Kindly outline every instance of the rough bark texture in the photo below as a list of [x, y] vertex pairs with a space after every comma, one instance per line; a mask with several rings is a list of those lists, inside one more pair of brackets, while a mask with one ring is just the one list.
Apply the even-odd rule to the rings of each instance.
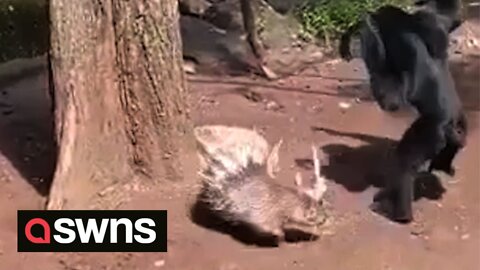
[[59, 157], [48, 205], [48, 209], [112, 208], [117, 203], [114, 194], [120, 184], [139, 177], [158, 180], [178, 180], [184, 177], [179, 161], [191, 147], [192, 137], [187, 110], [185, 85], [182, 63], [177, 4], [177, 0], [84, 0], [80, 1], [62, 0], [50, 0], [52, 70], [55, 89], [57, 140], [59, 147]]
[[243, 19], [244, 28], [247, 34], [247, 40], [251, 47], [253, 52], [258, 59], [263, 59], [263, 53], [264, 55], [263, 49], [258, 36], [255, 25], [255, 17], [252, 5], [251, 0], [240, 0], [241, 8]]
[[252, 4], [252, 0], [240, 0], [240, 4], [243, 21], [245, 31], [247, 35], [247, 41], [251, 47], [252, 51], [256, 58], [258, 67], [264, 74], [267, 78], [272, 79], [277, 78], [277, 75], [267, 67], [265, 62], [264, 55], [264, 50], [257, 32], [255, 24], [255, 15]]

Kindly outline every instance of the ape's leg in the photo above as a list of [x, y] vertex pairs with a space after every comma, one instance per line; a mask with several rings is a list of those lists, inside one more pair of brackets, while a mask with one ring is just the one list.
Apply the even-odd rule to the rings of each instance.
[[381, 202], [383, 211], [391, 211], [390, 215], [393, 220], [402, 223], [407, 223], [412, 220], [413, 216], [412, 206], [413, 196], [413, 186], [415, 178], [417, 174], [415, 170], [408, 170], [397, 163], [394, 170], [391, 172], [392, 176], [386, 188], [375, 195], [374, 202]]
[[454, 176], [456, 171], [452, 164], [453, 160], [460, 149], [461, 147], [460, 146], [455, 144], [448, 140], [447, 139], [447, 144], [435, 157], [432, 161], [429, 167], [428, 171], [431, 172], [434, 170], [437, 170], [442, 171], [446, 173], [451, 176]]
[[416, 170], [404, 170], [398, 177], [398, 181], [396, 191], [393, 196], [394, 199], [393, 204], [393, 217], [397, 222], [406, 223], [410, 222], [413, 218], [412, 204], [414, 195], [413, 192], [414, 181], [417, 174]]
[[455, 127], [448, 127], [446, 134], [447, 143], [445, 147], [434, 157], [429, 167], [429, 173], [433, 170], [438, 170], [443, 171], [451, 176], [455, 176], [455, 169], [453, 165], [453, 161], [460, 149], [464, 147], [466, 143], [466, 139], [467, 129], [464, 117], [462, 117]]
[[[396, 155], [396, 160], [392, 179], [387, 186], [387, 190], [380, 196], [391, 201], [393, 205], [393, 219], [399, 222], [410, 222], [413, 218], [412, 206], [413, 198], [413, 188], [414, 180], [419, 170], [424, 163], [434, 157], [439, 151], [445, 147], [445, 138], [444, 129], [436, 122], [431, 119], [420, 117], [411, 126], [405, 133], [400, 142], [397, 148]], [[376, 200], [381, 199], [377, 197]]]

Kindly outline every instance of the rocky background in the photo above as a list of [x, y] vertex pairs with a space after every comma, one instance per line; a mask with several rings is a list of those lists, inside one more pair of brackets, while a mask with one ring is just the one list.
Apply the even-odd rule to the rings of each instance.
[[[255, 71], [254, 56], [245, 39], [239, 0], [180, 0], [181, 20], [181, 28], [184, 50], [184, 56], [187, 61], [187, 71], [192, 72], [210, 72], [233, 75]], [[298, 71], [312, 63], [323, 58], [322, 50], [314, 44], [301, 38], [301, 26], [292, 11], [305, 0], [261, 0], [256, 2], [254, 7], [257, 21], [257, 28], [263, 44], [267, 50], [266, 60], [269, 67], [281, 75], [287, 75]]]
[[[258, 73], [254, 56], [246, 40], [246, 36], [244, 32], [239, 0], [179, 0], [181, 16], [181, 30], [186, 71], [189, 73], [241, 75], [252, 72]], [[305, 26], [300, 23], [297, 11], [300, 6], [304, 4], [309, 0], [254, 0], [254, 12], [256, 16], [256, 26], [261, 40], [266, 50], [266, 61], [269, 68], [282, 77], [300, 72], [312, 64], [335, 56], [336, 38], [332, 37], [328, 45], [324, 43], [324, 38], [315, 39], [306, 33]], [[0, 63], [17, 58], [38, 56], [44, 54], [48, 47], [48, 6], [46, 0], [1, 0], [0, 5]], [[327, 15], [331, 13], [339, 13], [340, 21], [348, 23], [353, 20], [353, 15], [364, 12], [360, 9], [349, 11], [352, 4], [347, 0], [339, 0], [332, 4], [340, 6], [327, 11]], [[465, 14], [467, 18], [477, 15], [479, 10], [474, 1], [464, 1], [466, 9]], [[411, 0], [382, 0], [374, 3], [406, 3]], [[333, 23], [334, 29], [339, 22], [337, 17], [336, 22], [328, 21], [324, 23]], [[358, 4], [370, 2], [358, 0]], [[316, 28], [324, 25], [322, 24], [312, 25]], [[306, 14], [315, 16], [320, 14]]]

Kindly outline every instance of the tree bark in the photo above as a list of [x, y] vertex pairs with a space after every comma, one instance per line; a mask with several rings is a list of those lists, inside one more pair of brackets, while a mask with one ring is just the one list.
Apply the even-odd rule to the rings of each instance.
[[253, 9], [251, 0], [240, 0], [242, 16], [243, 20], [244, 28], [247, 34], [247, 40], [250, 45], [255, 56], [259, 59], [263, 59], [264, 51], [263, 53], [263, 48], [259, 40], [258, 34], [256, 30], [255, 23], [255, 15]]
[[177, 0], [141, 0], [137, 1], [119, 0], [51, 0], [50, 7], [51, 29], [51, 57], [55, 96], [56, 133], [59, 150], [58, 162], [49, 198], [47, 209], [68, 209], [113, 208], [118, 202], [119, 187], [128, 181], [151, 179], [156, 181], [180, 180], [186, 176], [182, 170], [181, 161], [193, 147], [193, 139], [186, 98], [186, 90], [182, 62], [178, 7]]
[[257, 61], [257, 65], [267, 78], [272, 79], [277, 78], [277, 75], [266, 66], [265, 59], [265, 53], [256, 29], [255, 20], [255, 14], [253, 9], [252, 0], [240, 0], [240, 4], [242, 16], [243, 21], [244, 29], [247, 35], [247, 40]]

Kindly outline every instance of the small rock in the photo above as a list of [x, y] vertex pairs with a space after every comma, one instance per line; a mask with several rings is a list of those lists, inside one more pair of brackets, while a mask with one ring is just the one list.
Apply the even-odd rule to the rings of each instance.
[[346, 102], [341, 102], [338, 104], [339, 106], [342, 110], [346, 110], [350, 108], [351, 106], [351, 104]]
[[355, 103], [360, 104], [362, 102], [360, 98], [355, 98], [354, 102], [355, 100]]
[[195, 64], [194, 63], [189, 61], [185, 61], [183, 65], [184, 71], [188, 74], [195, 74], [196, 72]]
[[283, 106], [274, 101], [268, 101], [266, 104], [266, 108], [267, 110], [278, 111], [282, 109], [283, 107]]
[[470, 238], [470, 234], [466, 233], [468, 234], [463, 234], [461, 237], [462, 240], [466, 240]]
[[163, 267], [165, 264], [165, 260], [158, 260], [154, 262], [154, 266], [157, 267]]
[[324, 109], [323, 108], [322, 104], [317, 104], [313, 106], [312, 105], [311, 110], [313, 112], [320, 112]]
[[454, 226], [454, 231], [459, 231], [459, 226]]

